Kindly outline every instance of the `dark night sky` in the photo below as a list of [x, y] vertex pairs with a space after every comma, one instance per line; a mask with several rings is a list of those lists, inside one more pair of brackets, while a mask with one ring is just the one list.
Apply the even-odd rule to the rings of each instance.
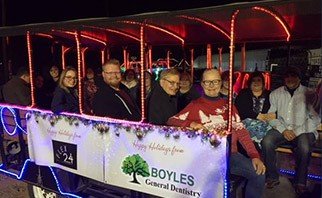
[[200, 1], [192, 0], [164, 0], [160, 1], [154, 0], [95, 0], [88, 1], [64, 0], [41, 1], [29, 0], [25, 1], [19, 0], [0, 0], [5, 2], [6, 14], [6, 25], [18, 25], [32, 23], [49, 22], [53, 22], [85, 18], [106, 17], [121, 16], [142, 13], [146, 12], [161, 11], [181, 10], [186, 9], [219, 5], [243, 1], [221, 0], [198, 0]]

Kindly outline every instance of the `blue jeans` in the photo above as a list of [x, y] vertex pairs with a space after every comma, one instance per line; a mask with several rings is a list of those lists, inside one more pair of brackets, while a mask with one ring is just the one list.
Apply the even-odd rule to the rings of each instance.
[[301, 184], [306, 185], [308, 169], [309, 162], [310, 162], [312, 147], [315, 141], [315, 137], [313, 133], [304, 133], [298, 136], [292, 141], [287, 141], [282, 134], [278, 131], [271, 129], [263, 139], [261, 143], [262, 147], [262, 151], [264, 159], [264, 162], [266, 166], [266, 173], [267, 179], [278, 180], [279, 176], [277, 167], [276, 166], [276, 153], [275, 149], [280, 145], [285, 143], [293, 145], [293, 153], [295, 154], [296, 166], [295, 170], [296, 174], [294, 180], [295, 178], [295, 184]]
[[230, 173], [232, 174], [241, 176], [246, 178], [247, 180], [246, 190], [245, 195], [246, 198], [258, 198], [262, 197], [262, 194], [264, 190], [265, 184], [265, 175], [257, 175], [252, 163], [251, 159], [250, 159], [239, 153], [232, 153], [230, 157]]

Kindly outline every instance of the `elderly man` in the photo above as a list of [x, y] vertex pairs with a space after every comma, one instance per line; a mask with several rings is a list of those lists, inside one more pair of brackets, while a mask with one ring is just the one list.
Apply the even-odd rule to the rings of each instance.
[[2, 91], [5, 103], [7, 103], [26, 106], [31, 104], [31, 99], [30, 80], [30, 76], [28, 68], [24, 67], [20, 67], [22, 68], [19, 68], [16, 76], [15, 76], [4, 85]]
[[[220, 91], [222, 84], [220, 73], [217, 70], [211, 69], [205, 71], [203, 74], [201, 86], [203, 87], [205, 95], [200, 98], [193, 101], [179, 113], [168, 120], [167, 124], [172, 126], [189, 127], [196, 130], [202, 130], [214, 133], [218, 133], [221, 134], [227, 128], [228, 112], [228, 101], [220, 97]], [[234, 124], [233, 125], [230, 164], [230, 172], [233, 174], [243, 176], [248, 180], [246, 188], [246, 193], [245, 197], [250, 198], [261, 197], [265, 184], [265, 166], [259, 158], [259, 155], [248, 133], [241, 122], [235, 107], [234, 107], [232, 115]], [[242, 145], [251, 159], [245, 157], [245, 156], [237, 152], [237, 141], [239, 141]]]
[[160, 82], [156, 84], [155, 88], [152, 90], [148, 104], [148, 121], [153, 124], [161, 125], [165, 125], [169, 118], [177, 113], [177, 98], [176, 94], [179, 89], [180, 73], [175, 69], [168, 69], [163, 71], [160, 75]]
[[317, 114], [313, 109], [312, 106], [307, 104], [305, 95], [308, 89], [300, 84], [300, 72], [298, 68], [294, 67], [289, 67], [284, 75], [284, 80], [285, 86], [282, 86], [275, 90], [270, 95], [270, 101], [271, 105], [269, 112], [277, 113], [276, 119], [270, 121], [270, 123], [276, 130], [269, 131], [262, 141], [262, 149], [264, 157], [264, 161], [267, 166], [267, 175], [266, 182], [269, 189], [279, 184], [279, 176], [276, 164], [276, 154], [275, 150], [279, 145], [287, 143], [293, 145], [296, 158], [296, 170], [295, 183], [294, 183], [296, 192], [301, 194], [306, 191], [306, 185], [308, 169], [311, 153], [311, 147], [318, 136], [317, 131], [316, 132], [319, 122], [319, 118]]
[[93, 102], [93, 111], [94, 115], [100, 116], [104, 116], [113, 118], [120, 119], [135, 121], [140, 121], [141, 118], [140, 111], [128, 90], [121, 82], [121, 74], [120, 65], [119, 61], [115, 59], [111, 59], [106, 63], [102, 66], [102, 73], [103, 79], [105, 83], [99, 88], [94, 97]]

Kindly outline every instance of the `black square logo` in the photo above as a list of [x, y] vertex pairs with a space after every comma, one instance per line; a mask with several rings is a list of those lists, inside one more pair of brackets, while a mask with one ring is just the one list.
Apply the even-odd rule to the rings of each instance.
[[63, 166], [64, 166], [77, 170], [77, 145], [64, 142], [56, 141], [57, 140], [52, 140], [53, 149], [54, 155], [54, 162]]

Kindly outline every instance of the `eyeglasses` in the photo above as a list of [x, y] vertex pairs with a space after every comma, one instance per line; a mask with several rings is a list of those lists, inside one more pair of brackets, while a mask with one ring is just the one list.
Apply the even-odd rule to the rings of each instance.
[[72, 80], [77, 80], [77, 77], [69, 76], [65, 76], [65, 78], [69, 80], [74, 79]]
[[161, 79], [164, 80], [168, 82], [171, 86], [179, 86], [179, 82], [177, 82], [171, 81], [165, 78]]
[[110, 75], [120, 75], [122, 73], [120, 72], [109, 72], [103, 71], [105, 74]]
[[221, 81], [222, 80], [210, 80], [212, 81], [208, 80], [202, 81], [204, 84], [204, 85], [208, 86], [213, 85], [219, 85]]

